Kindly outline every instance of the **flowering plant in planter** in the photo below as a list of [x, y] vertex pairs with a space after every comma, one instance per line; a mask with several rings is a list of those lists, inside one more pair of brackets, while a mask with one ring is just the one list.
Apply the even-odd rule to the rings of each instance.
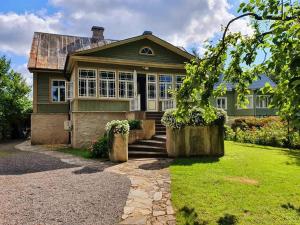
[[107, 133], [120, 134], [124, 134], [124, 135], [129, 133], [129, 124], [127, 120], [114, 120], [112, 121], [107, 123], [105, 128]]

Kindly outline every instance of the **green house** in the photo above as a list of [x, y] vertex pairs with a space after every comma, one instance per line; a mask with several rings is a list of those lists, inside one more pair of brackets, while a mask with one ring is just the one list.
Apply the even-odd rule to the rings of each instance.
[[[273, 87], [277, 86], [270, 78], [265, 75], [262, 75], [249, 86], [250, 94], [246, 96], [249, 102], [245, 109], [237, 105], [237, 93], [235, 90], [235, 85], [231, 83], [225, 82], [226, 90], [227, 90], [225, 95], [212, 100], [212, 101], [216, 107], [224, 109], [229, 117], [233, 117], [252, 116], [256, 117], [275, 116], [277, 111], [276, 109], [269, 109], [270, 100], [270, 96], [262, 94], [261, 90], [267, 82]], [[219, 81], [213, 88], [217, 88], [223, 80], [223, 76], [220, 76]]]
[[33, 38], [28, 67], [33, 76], [33, 106], [31, 143], [36, 144], [46, 144], [71, 143], [73, 147], [88, 146], [91, 142], [104, 134], [105, 124], [114, 119], [145, 119], [147, 112], [158, 113], [174, 106], [174, 102], [167, 90], [180, 86], [185, 75], [184, 64], [194, 57], [182, 48], [173, 45], [146, 31], [142, 35], [118, 41], [104, 38], [104, 27], [93, 27], [91, 37], [81, 37], [35, 32]]

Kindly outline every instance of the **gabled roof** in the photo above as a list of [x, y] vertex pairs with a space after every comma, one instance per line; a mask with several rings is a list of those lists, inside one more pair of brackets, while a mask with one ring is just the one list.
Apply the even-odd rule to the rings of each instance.
[[107, 39], [94, 42], [92, 38], [55, 34], [36, 32], [35, 31], [32, 43], [28, 65], [29, 70], [37, 69], [46, 70], [64, 70], [67, 59], [69, 55], [81, 55], [87, 53], [101, 50], [140, 40], [145, 38], [150, 40], [165, 47], [174, 52], [190, 60], [193, 56], [186, 51], [167, 42], [151, 34], [147, 34], [134, 37], [119, 41]]
[[[276, 85], [269, 77], [263, 74], [259, 76], [257, 80], [253, 81], [253, 83], [247, 87], [251, 90], [256, 90], [264, 87], [267, 82], [273, 87], [277, 86]], [[233, 84], [229, 82], [225, 82], [227, 90], [227, 91], [231, 91], [235, 88], [235, 84]], [[223, 83], [224, 75], [220, 75], [219, 80], [214, 86], [214, 90], [215, 89], [222, 83]]]

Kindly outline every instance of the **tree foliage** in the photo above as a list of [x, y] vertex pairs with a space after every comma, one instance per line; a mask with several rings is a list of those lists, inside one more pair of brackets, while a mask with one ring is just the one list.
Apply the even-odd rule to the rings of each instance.
[[[239, 11], [240, 15], [230, 21], [224, 29], [222, 39], [215, 43], [210, 41], [206, 46], [206, 50], [202, 58], [198, 57], [186, 65], [187, 76], [180, 90], [175, 93], [179, 111], [183, 116], [191, 108], [197, 106], [204, 108], [211, 115], [212, 109], [209, 98], [222, 95], [226, 91], [225, 82], [231, 82], [236, 84], [236, 90], [238, 94], [238, 104], [244, 107], [247, 103], [246, 94], [250, 93], [248, 87], [254, 80], [259, 79], [260, 74], [265, 74], [273, 78], [277, 85], [274, 89], [268, 84], [263, 88], [262, 92], [271, 95], [272, 99], [271, 107], [279, 109], [279, 115], [293, 122], [293, 125], [300, 127], [300, 44], [299, 40], [300, 34], [300, 6], [299, 1], [259, 0], [250, 0], [240, 4]], [[230, 32], [230, 26], [235, 22], [242, 18], [249, 18], [253, 29], [253, 35], [244, 36], [239, 32], [234, 33]], [[219, 79], [220, 74], [224, 74], [224, 82], [214, 91], [214, 85]]]
[[11, 69], [10, 62], [4, 55], [0, 59], [0, 133], [2, 138], [9, 137], [17, 137], [20, 127], [20, 125], [25, 118], [31, 110], [31, 102], [28, 97], [30, 91], [30, 87], [26, 84], [25, 80], [21, 75], [21, 74], [16, 72]]

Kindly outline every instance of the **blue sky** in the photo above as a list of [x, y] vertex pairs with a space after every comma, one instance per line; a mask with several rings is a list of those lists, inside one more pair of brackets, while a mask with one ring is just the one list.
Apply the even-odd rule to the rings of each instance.
[[[105, 37], [113, 39], [120, 39], [129, 37], [139, 35], [145, 30], [152, 30], [154, 34], [176, 45], [183, 46], [188, 49], [196, 48], [201, 52], [203, 42], [208, 39], [216, 38], [222, 24], [224, 25], [228, 20], [234, 16], [240, 1], [226, 0], [110, 0], [26, 0], [10, 0], [0, 6], [0, 55], [4, 54], [11, 59], [12, 65], [14, 69], [22, 73], [28, 82], [32, 83], [32, 77], [29, 73], [26, 67], [31, 44], [31, 41], [34, 31], [69, 34], [74, 35], [87, 36], [91, 35], [90, 28], [94, 25], [105, 26]], [[245, 33], [251, 33], [251, 28], [247, 25], [248, 21], [242, 19], [232, 27], [232, 30], [240, 30]]]

